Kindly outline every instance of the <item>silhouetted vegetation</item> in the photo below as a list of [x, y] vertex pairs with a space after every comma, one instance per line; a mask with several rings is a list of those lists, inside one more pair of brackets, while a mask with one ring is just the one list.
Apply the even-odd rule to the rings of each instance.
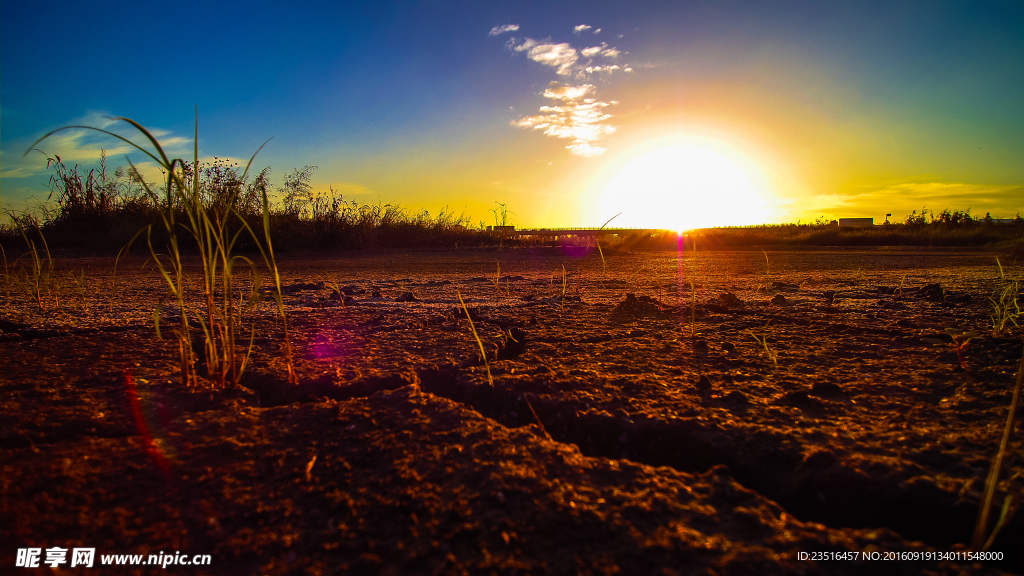
[[[69, 167], [57, 156], [49, 157], [47, 167], [51, 169], [49, 203], [40, 205], [38, 211], [8, 212], [11, 222], [0, 226], [0, 241], [6, 246], [25, 243], [20, 230], [37, 230], [43, 232], [52, 249], [78, 249], [101, 253], [116, 252], [126, 245], [139, 230], [161, 222], [162, 214], [169, 204], [177, 216], [176, 221], [184, 221], [186, 207], [181, 204], [181, 197], [161, 189], [154, 195], [147, 194], [146, 185], [155, 190], [134, 167], [108, 172], [104, 153], [99, 168], [82, 175], [78, 166]], [[315, 193], [309, 183], [316, 166], [306, 166], [285, 176], [283, 187], [276, 189], [280, 201], [271, 205], [270, 217], [271, 233], [282, 250], [342, 248], [367, 248], [496, 244], [500, 241], [481, 228], [470, 229], [468, 216], [444, 209], [434, 217], [426, 211], [415, 212], [393, 204], [357, 204], [331, 189], [325, 193]], [[232, 226], [240, 229], [243, 218], [254, 230], [262, 227], [262, 195], [274, 195], [268, 167], [253, 176], [243, 173], [237, 165], [216, 157], [212, 163], [182, 162], [179, 167], [183, 181], [192, 181], [197, 170], [200, 198], [204, 207], [214, 213], [231, 212], [236, 220]], [[152, 226], [153, 243], [161, 245], [167, 241], [163, 226]], [[244, 250], [252, 248], [244, 240], [239, 247]], [[182, 248], [188, 250], [196, 248], [185, 241]]]

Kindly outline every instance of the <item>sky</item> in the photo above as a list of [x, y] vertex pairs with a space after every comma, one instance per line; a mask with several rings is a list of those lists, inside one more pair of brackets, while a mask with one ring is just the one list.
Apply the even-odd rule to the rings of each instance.
[[495, 224], [498, 205], [508, 207], [508, 223], [523, 227], [611, 226], [674, 228], [863, 217], [901, 221], [914, 210], [971, 209], [971, 214], [1013, 217], [1024, 205], [1024, 2], [728, 2], [261, 2], [29, 2], [0, 0], [0, 201], [3, 211], [33, 209], [49, 195], [48, 155], [87, 172], [105, 148], [109, 166], [127, 165], [126, 155], [153, 181], [160, 176], [154, 165], [122, 143], [95, 131], [60, 131], [24, 154], [38, 137], [66, 125], [86, 125], [113, 130], [142, 143], [140, 135], [115, 117], [130, 117], [152, 131], [172, 155], [191, 159], [197, 108], [200, 158], [246, 161], [270, 138], [253, 162], [254, 169], [270, 168], [275, 187], [294, 169], [312, 165], [315, 191], [333, 191], [361, 204], [398, 204], [413, 211], [465, 213], [473, 223]]

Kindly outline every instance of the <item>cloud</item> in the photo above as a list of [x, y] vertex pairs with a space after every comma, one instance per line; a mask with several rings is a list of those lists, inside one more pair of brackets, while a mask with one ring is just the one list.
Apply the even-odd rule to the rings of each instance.
[[574, 100], [594, 91], [594, 86], [588, 84], [580, 86], [566, 86], [555, 88], [548, 88], [543, 94], [544, 97], [553, 99]]
[[[141, 162], [142, 155], [132, 146], [95, 130], [81, 129], [69, 129], [57, 132], [34, 146], [36, 150], [24, 155], [25, 150], [33, 143], [29, 141], [11, 143], [3, 153], [3, 160], [0, 177], [7, 178], [19, 178], [47, 174], [47, 157], [59, 157], [63, 163], [72, 166], [76, 164], [93, 165], [99, 162], [101, 149], [105, 150], [109, 165], [120, 165], [126, 154]], [[67, 125], [89, 126], [119, 134], [140, 144], [149, 144], [130, 124], [116, 121], [111, 115], [100, 112], [92, 112], [71, 121]], [[151, 133], [156, 137], [170, 157], [188, 156], [192, 145], [191, 139], [173, 135], [168, 130], [150, 129]]]
[[[546, 89], [541, 95], [558, 104], [540, 106], [538, 114], [522, 117], [511, 122], [513, 126], [538, 130], [551, 137], [572, 140], [566, 147], [572, 154], [587, 157], [597, 156], [605, 152], [605, 148], [599, 145], [600, 141], [617, 130], [607, 122], [613, 117], [605, 109], [618, 102], [606, 102], [598, 98], [595, 84], [586, 81], [594, 74], [604, 74], [600, 78], [607, 80], [612, 73], [623, 69], [619, 64], [603, 64], [593, 62], [596, 57], [618, 58], [623, 52], [603, 42], [599, 45], [578, 50], [568, 42], [558, 43], [549, 39], [519, 38], [511, 37], [505, 46], [514, 53], [523, 53], [531, 60], [554, 69], [557, 74], [565, 79]], [[582, 24], [573, 28], [576, 35], [592, 28], [588, 25]]]
[[530, 59], [545, 65], [556, 68], [559, 75], [572, 75], [572, 67], [578, 59], [577, 51], [567, 43], [556, 44], [548, 42], [540, 42], [528, 38], [521, 44], [514, 47], [515, 52], [526, 52]]
[[488, 36], [496, 36], [506, 32], [516, 31], [519, 29], [519, 25], [515, 24], [505, 24], [507, 25], [496, 26], [491, 29]]
[[852, 194], [819, 195], [801, 203], [838, 216], [878, 215], [893, 214], [889, 221], [900, 221], [914, 210], [920, 212], [924, 207], [929, 211], [935, 210], [940, 212], [944, 209], [957, 210], [971, 209], [972, 214], [981, 216], [990, 211], [994, 217], [1012, 217], [1018, 212], [1024, 213], [1024, 185], [989, 185], [965, 183], [929, 182], [905, 182], [870, 189]]
[[591, 99], [578, 100], [581, 96], [593, 90], [593, 86], [588, 85], [579, 87], [569, 86], [547, 90], [544, 94], [547, 98], [565, 100], [561, 104], [554, 106], [542, 106], [537, 115], [521, 118], [512, 122], [514, 126], [539, 130], [549, 136], [573, 140], [566, 148], [573, 154], [590, 157], [602, 154], [605, 149], [595, 144], [598, 140], [615, 132], [615, 127], [602, 123], [613, 116], [603, 110], [611, 104]]

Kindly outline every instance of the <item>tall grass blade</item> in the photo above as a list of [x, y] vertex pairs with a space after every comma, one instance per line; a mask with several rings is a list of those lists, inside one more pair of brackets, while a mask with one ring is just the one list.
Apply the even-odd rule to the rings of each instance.
[[993, 532], [990, 538], [986, 539], [990, 512], [992, 504], [998, 484], [998, 478], [1009, 443], [1014, 424], [1015, 411], [1019, 401], [1022, 385], [1024, 381], [1024, 352], [1022, 354], [1016, 377], [1016, 381], [1000, 446], [992, 464], [985, 486], [985, 494], [979, 512], [973, 535], [972, 546], [974, 550], [987, 550], [994, 540], [997, 533], [1005, 521], [1010, 506], [1009, 499], [1005, 501], [1002, 517]]
[[486, 352], [467, 307], [462, 297], [460, 292], [457, 291], [457, 296], [460, 303], [469, 322], [472, 334], [478, 345], [487, 373], [489, 385], [493, 388], [494, 386], [493, 378], [490, 370]]

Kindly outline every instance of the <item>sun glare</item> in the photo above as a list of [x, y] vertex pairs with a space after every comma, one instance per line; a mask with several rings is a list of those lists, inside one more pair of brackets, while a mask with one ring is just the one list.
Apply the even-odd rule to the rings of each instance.
[[609, 180], [600, 198], [600, 214], [622, 214], [609, 226], [652, 228], [681, 231], [697, 228], [765, 223], [769, 213], [767, 203], [768, 189], [759, 171], [738, 154], [720, 146], [705, 143], [675, 142], [647, 152], [624, 164]]

